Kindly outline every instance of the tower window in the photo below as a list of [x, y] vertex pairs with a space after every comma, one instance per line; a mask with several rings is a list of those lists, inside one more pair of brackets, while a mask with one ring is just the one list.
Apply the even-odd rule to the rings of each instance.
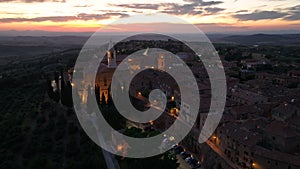
[[104, 86], [107, 86], [107, 79], [105, 77], [104, 82]]

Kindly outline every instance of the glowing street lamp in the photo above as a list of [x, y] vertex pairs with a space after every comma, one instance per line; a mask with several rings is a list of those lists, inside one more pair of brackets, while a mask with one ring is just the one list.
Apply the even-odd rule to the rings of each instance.
[[171, 141], [174, 141], [175, 140], [174, 136], [173, 136], [169, 137], [170, 142]]
[[153, 120], [151, 120], [149, 121], [150, 125], [153, 125], [154, 124]]
[[123, 146], [120, 144], [118, 144], [117, 147], [117, 151], [121, 152], [123, 150]]

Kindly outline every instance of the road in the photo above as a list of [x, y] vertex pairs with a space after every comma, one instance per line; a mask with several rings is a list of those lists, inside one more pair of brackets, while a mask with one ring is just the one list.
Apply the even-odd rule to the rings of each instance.
[[110, 169], [120, 169], [118, 162], [115, 158], [114, 155], [108, 152], [103, 149], [102, 148], [102, 152], [104, 156], [104, 158], [106, 162], [107, 168]]
[[[182, 159], [180, 155], [177, 155], [178, 163], [181, 165], [177, 168], [180, 169], [191, 169], [187, 163], [188, 162], [186, 162]], [[204, 169], [202, 166], [198, 169]]]
[[180, 169], [191, 169], [187, 163], [182, 159], [180, 155], [177, 155], [178, 163], [181, 165], [177, 168]]
[[224, 159], [227, 163], [228, 164], [233, 168], [237, 169], [241, 168], [239, 166], [235, 164], [227, 158], [225, 154], [213, 143], [209, 140], [207, 140], [206, 143], [209, 147], [221, 157], [223, 158], [223, 161]]
[[[116, 160], [114, 155], [108, 152], [102, 148], [102, 152], [105, 160], [106, 161], [106, 165], [108, 169], [120, 169], [120, 167], [117, 160]], [[97, 136], [99, 140], [100, 144], [102, 142], [104, 142], [103, 136], [102, 135], [99, 131], [98, 125], [97, 124], [96, 117], [93, 117], [92, 120], [92, 122], [94, 126], [97, 131]]]

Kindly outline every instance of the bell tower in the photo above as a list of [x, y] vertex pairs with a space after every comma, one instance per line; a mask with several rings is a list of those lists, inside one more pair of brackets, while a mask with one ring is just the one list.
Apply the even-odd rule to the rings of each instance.
[[163, 70], [165, 70], [165, 61], [163, 53], [160, 53], [158, 59], [158, 69]]
[[114, 48], [114, 43], [113, 45], [112, 41], [110, 41], [109, 46], [107, 52], [107, 58], [108, 64], [107, 62], [108, 68], [115, 68], [117, 67], [116, 60], [116, 50]]

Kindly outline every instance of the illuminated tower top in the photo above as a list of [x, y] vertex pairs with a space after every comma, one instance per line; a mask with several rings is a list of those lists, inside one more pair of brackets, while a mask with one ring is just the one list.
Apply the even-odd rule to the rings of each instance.
[[117, 67], [116, 60], [116, 50], [114, 49], [114, 45], [112, 41], [110, 41], [109, 46], [107, 52], [107, 58], [108, 64], [107, 62], [108, 68], [115, 68]]

